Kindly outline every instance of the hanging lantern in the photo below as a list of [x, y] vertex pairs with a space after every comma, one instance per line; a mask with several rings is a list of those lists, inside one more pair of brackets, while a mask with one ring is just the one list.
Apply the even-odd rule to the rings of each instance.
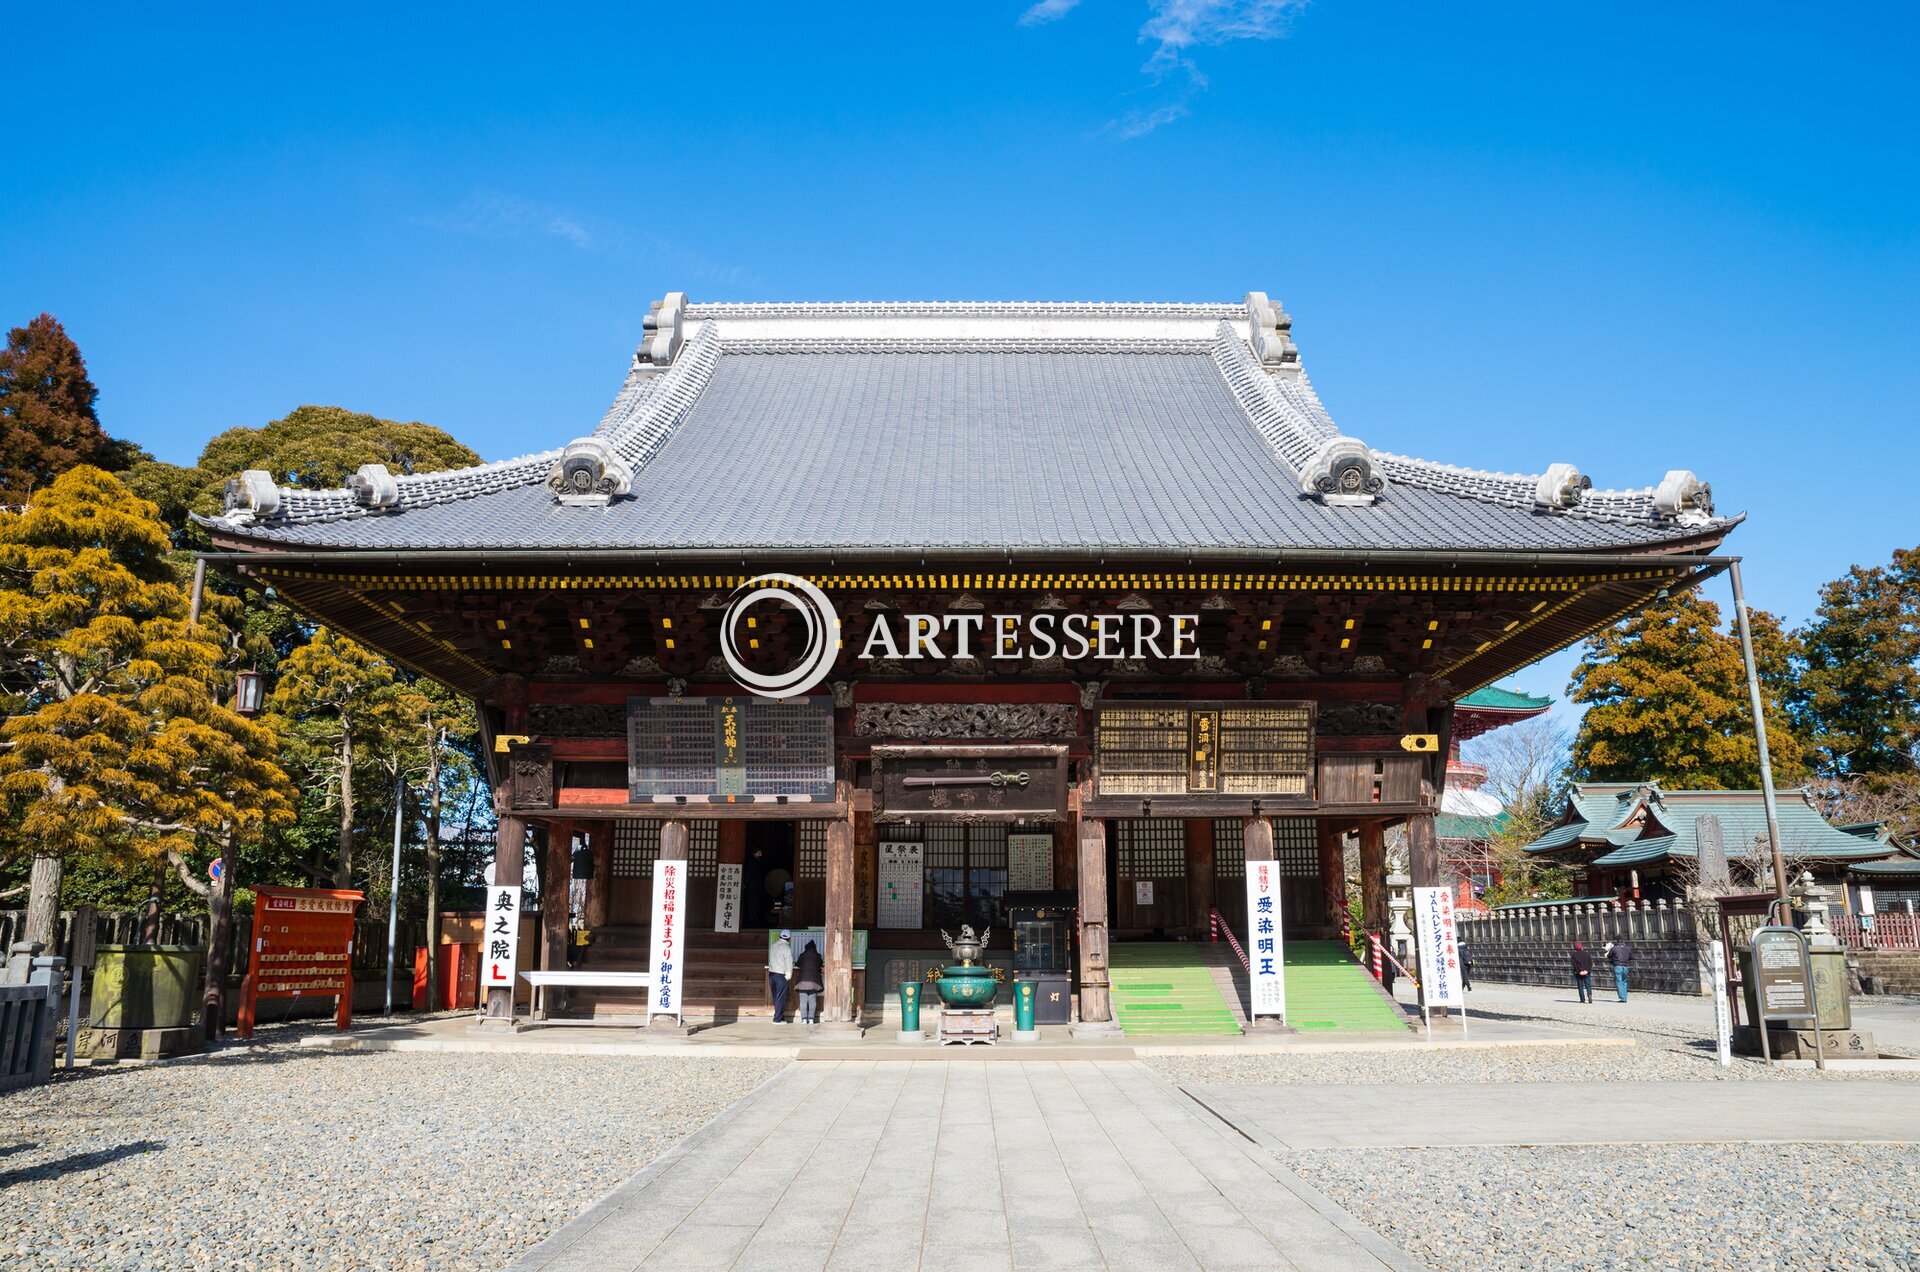
[[256, 669], [239, 672], [236, 677], [234, 704], [234, 710], [243, 716], [252, 717], [263, 708], [266, 689], [266, 677]]

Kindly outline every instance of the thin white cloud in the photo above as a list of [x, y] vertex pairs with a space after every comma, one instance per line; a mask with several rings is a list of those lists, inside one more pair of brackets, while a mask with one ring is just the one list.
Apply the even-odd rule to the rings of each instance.
[[754, 272], [740, 265], [722, 265], [669, 238], [575, 214], [567, 209], [509, 194], [481, 191], [468, 196], [456, 211], [417, 218], [417, 223], [440, 232], [489, 239], [540, 237], [560, 239], [575, 249], [625, 261], [641, 262], [684, 280], [731, 286], [745, 285], [754, 280]]
[[1019, 20], [1021, 25], [1038, 25], [1054, 21], [1064, 16], [1079, 4], [1081, 0], [1040, 0], [1024, 11]]
[[[1142, 70], [1157, 87], [1165, 84], [1169, 76], [1179, 71], [1175, 98], [1155, 106], [1134, 109], [1107, 122], [1105, 132], [1126, 139], [1138, 138], [1189, 114], [1191, 98], [1208, 87], [1208, 79], [1190, 54], [1193, 49], [1245, 40], [1271, 40], [1286, 36], [1292, 16], [1310, 0], [1148, 0], [1149, 17], [1139, 30], [1139, 41], [1153, 48]], [[1036, 25], [1060, 19], [1077, 6], [1080, 0], [1038, 0], [1020, 18], [1021, 25]]]

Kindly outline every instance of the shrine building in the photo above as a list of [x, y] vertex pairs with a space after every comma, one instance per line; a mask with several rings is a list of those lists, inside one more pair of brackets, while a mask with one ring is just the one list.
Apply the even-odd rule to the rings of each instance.
[[[1607, 455], [1604, 477], [1652, 485], [1597, 490], [1582, 463], [1586, 437], [1549, 431], [1504, 474], [1382, 452], [1340, 431], [1307, 378], [1282, 308], [1260, 292], [1229, 304], [693, 304], [676, 292], [653, 305], [624, 380], [599, 423], [529, 420], [551, 449], [470, 469], [414, 475], [368, 464], [340, 491], [293, 490], [256, 471], [230, 482], [225, 515], [208, 520], [216, 565], [479, 703], [500, 816], [494, 883], [520, 884], [530, 831], [544, 882], [540, 950], [520, 950], [521, 967], [562, 965], [573, 858], [592, 863], [583, 918], [604, 937], [593, 959], [641, 961], [656, 863], [687, 863], [687, 1010], [723, 1019], [763, 1009], [766, 930], [818, 931], [829, 968], [823, 1021], [844, 1028], [940, 954], [939, 928], [992, 926], [990, 955], [1003, 950], [1013, 912], [1056, 916], [1075, 1019], [1108, 1022], [1112, 943], [1206, 935], [1215, 914], [1244, 934], [1247, 863], [1274, 863], [1288, 939], [1334, 934], [1344, 905], [1343, 840], [1357, 838], [1368, 925], [1386, 926], [1384, 834], [1405, 827], [1416, 885], [1443, 882], [1436, 828], [1461, 698], [1727, 565], [1713, 554], [1738, 519], [1716, 515], [1707, 483], [1650, 457]], [[606, 1014], [633, 1009], [608, 993], [583, 1000]]]

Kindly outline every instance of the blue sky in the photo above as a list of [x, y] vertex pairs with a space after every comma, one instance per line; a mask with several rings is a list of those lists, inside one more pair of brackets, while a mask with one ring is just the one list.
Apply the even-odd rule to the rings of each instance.
[[[1693, 468], [1751, 522], [1733, 536], [1754, 602], [1803, 621], [1823, 579], [1920, 541], [1911, 488], [1920, 387], [1919, 19], [1912, 5], [1722, 6], [1046, 0], [1039, 5], [615, 6], [170, 10], [42, 5], [9, 14], [14, 163], [0, 198], [0, 322], [58, 313], [89, 357], [108, 430], [187, 463], [209, 435], [314, 401], [440, 424], [491, 458], [543, 448], [590, 428], [617, 387], [649, 300], [673, 288], [699, 299], [1233, 299], [1259, 288], [1284, 302], [1314, 382], [1345, 431], [1381, 448], [1509, 471], [1573, 461], [1604, 486], [1645, 486], [1673, 467]], [[1559, 698], [1572, 656], [1560, 655], [1516, 683]]]

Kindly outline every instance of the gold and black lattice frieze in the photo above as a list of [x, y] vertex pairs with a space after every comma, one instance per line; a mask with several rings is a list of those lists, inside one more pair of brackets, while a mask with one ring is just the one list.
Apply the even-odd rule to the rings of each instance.
[[1104, 797], [1215, 796], [1304, 798], [1309, 795], [1314, 752], [1312, 704], [1303, 702], [1268, 703], [1178, 703], [1106, 706], [1099, 710], [1094, 728], [1094, 747], [1098, 762], [1097, 794]]

